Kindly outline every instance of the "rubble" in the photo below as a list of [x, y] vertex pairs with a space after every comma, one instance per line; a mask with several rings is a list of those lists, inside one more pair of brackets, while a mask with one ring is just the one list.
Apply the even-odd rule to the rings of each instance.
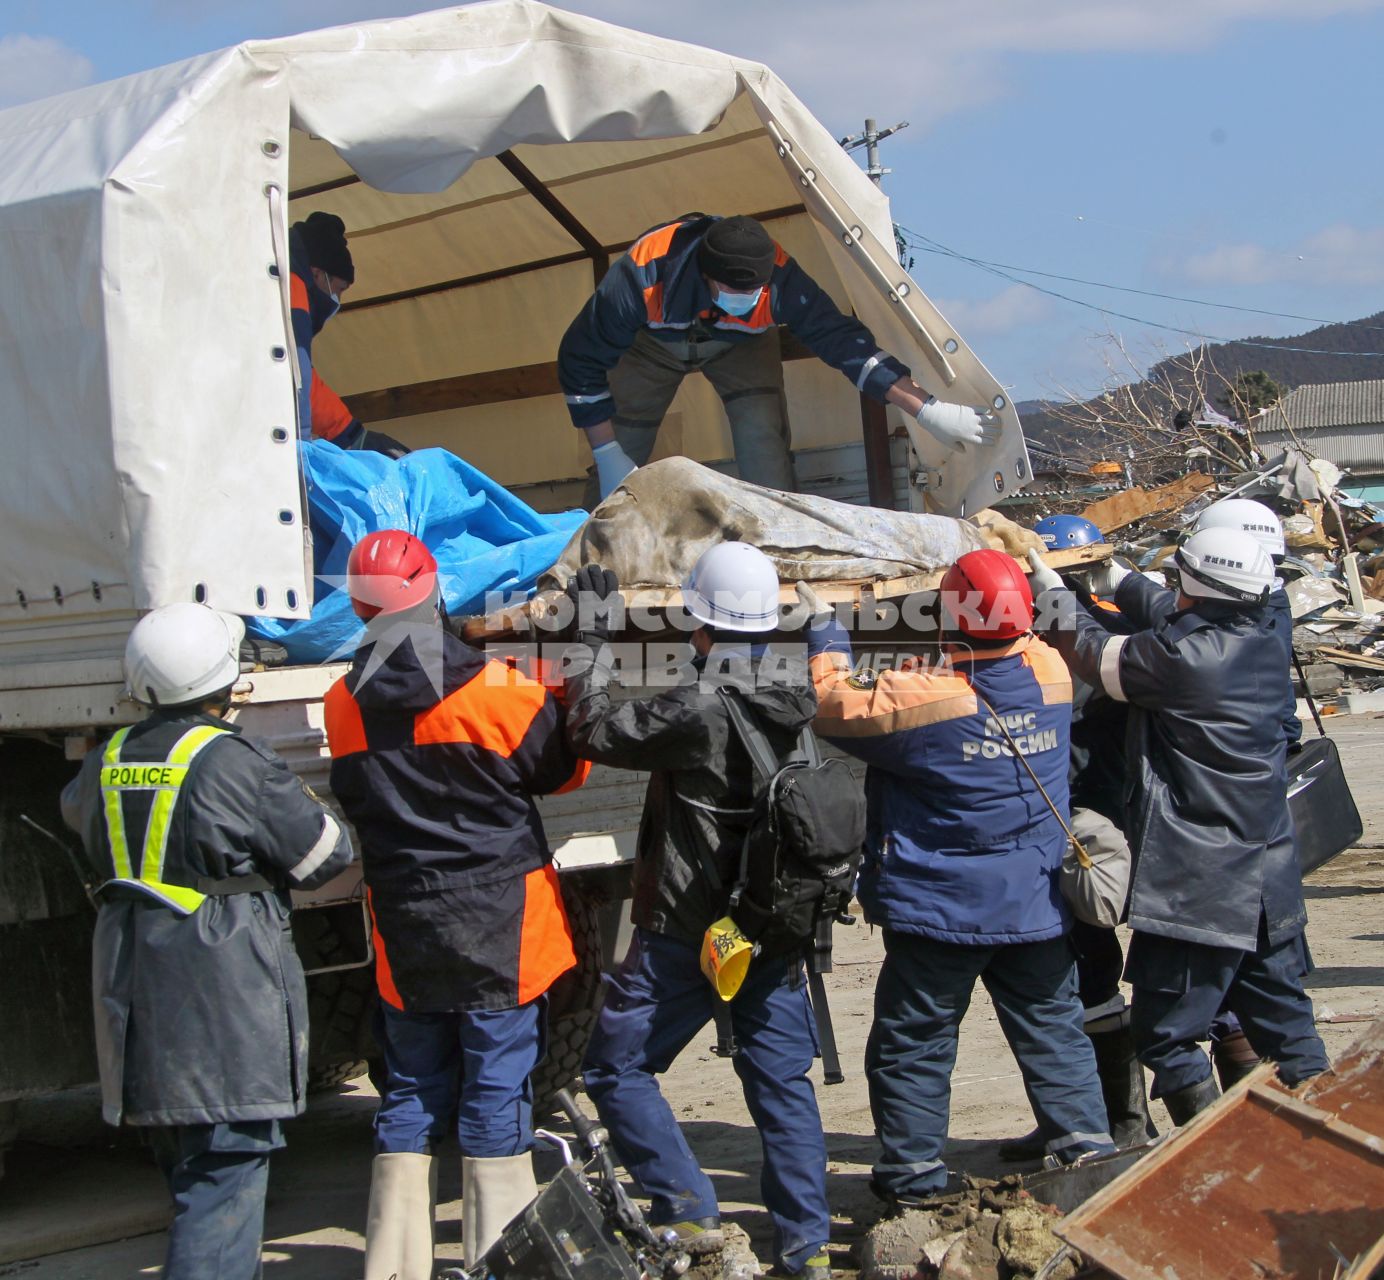
[[912, 1209], [877, 1222], [866, 1234], [860, 1249], [860, 1280], [1018, 1280], [1043, 1274], [1046, 1280], [1067, 1280], [1077, 1274], [1079, 1258], [1057, 1259], [1065, 1247], [1052, 1230], [1061, 1219], [1060, 1211], [1033, 1198], [1024, 1188], [1022, 1176], [1015, 1174], [996, 1181], [965, 1176], [961, 1192], [937, 1197], [924, 1208]]
[[1120, 557], [1155, 576], [1201, 511], [1215, 501], [1232, 496], [1257, 499], [1274, 509], [1283, 521], [1287, 553], [1280, 570], [1294, 618], [1294, 644], [1306, 674], [1295, 682], [1299, 698], [1309, 696], [1325, 714], [1364, 704], [1360, 697], [1384, 688], [1384, 511], [1344, 493], [1339, 487], [1343, 478], [1339, 468], [1291, 449], [1256, 473], [1214, 476], [1193, 472], [1157, 489], [1130, 489], [1105, 497], [1078, 513], [1097, 524]]

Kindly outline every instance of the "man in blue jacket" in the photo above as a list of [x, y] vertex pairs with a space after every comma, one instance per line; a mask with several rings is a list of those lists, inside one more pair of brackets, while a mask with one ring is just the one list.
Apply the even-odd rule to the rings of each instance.
[[558, 375], [574, 425], [586, 432], [595, 464], [583, 503], [590, 509], [651, 455], [659, 426], [685, 375], [700, 370], [712, 384], [726, 407], [740, 479], [782, 490], [795, 489], [777, 326], [784, 325], [823, 361], [840, 371], [868, 396], [903, 408], [937, 439], [956, 448], [997, 440], [1000, 426], [988, 410], [938, 402], [913, 381], [903, 363], [881, 350], [865, 325], [841, 312], [825, 291], [751, 218], [690, 214], [643, 234], [611, 269], [570, 326], [559, 347]]
[[[1328, 1068], [1301, 977], [1309, 968], [1303, 933], [1306, 917], [1287, 801], [1282, 711], [1286, 678], [1279, 643], [1264, 625], [1263, 611], [1273, 583], [1273, 562], [1250, 535], [1238, 530], [1210, 529], [1194, 534], [1176, 553], [1169, 567], [1179, 576], [1178, 592], [1161, 590], [1140, 574], [1128, 573], [1117, 585], [1114, 599], [1122, 614], [1139, 628], [1133, 635], [1113, 635], [1077, 611], [1072, 630], [1053, 629], [1048, 636], [1076, 674], [1130, 706], [1125, 827], [1135, 860], [1128, 915], [1134, 933], [1125, 974], [1134, 989], [1132, 1028], [1141, 1059], [1154, 1073], [1153, 1097], [1162, 1097], [1175, 1124], [1184, 1123], [1218, 1097], [1210, 1063], [1198, 1044], [1223, 1006], [1237, 1015], [1257, 1055], [1275, 1061], [1285, 1082], [1292, 1086]], [[1033, 580], [1048, 594], [1063, 589], [1060, 579], [1035, 558]]]
[[871, 1185], [882, 1198], [902, 1207], [943, 1191], [948, 1183], [943, 1159], [958, 1032], [977, 978], [985, 985], [1024, 1080], [1052, 1164], [1113, 1150], [1091, 1041], [1086, 1037], [1068, 931], [1071, 919], [1057, 884], [1066, 838], [1071, 681], [1057, 653], [1032, 635], [1032, 597], [1019, 565], [1001, 551], [981, 550], [964, 555], [943, 579], [941, 594], [948, 641], [944, 666], [854, 673], [846, 634], [835, 624], [812, 631], [813, 672], [819, 703], [815, 731], [868, 762], [866, 850], [857, 891], [869, 922], [882, 926], [886, 956], [876, 989], [874, 1022], [865, 1053], [871, 1106], [881, 1146]]

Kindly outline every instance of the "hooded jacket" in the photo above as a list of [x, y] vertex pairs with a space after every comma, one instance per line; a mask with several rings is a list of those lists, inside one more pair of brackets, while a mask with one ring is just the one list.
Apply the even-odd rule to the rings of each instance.
[[715, 689], [722, 682], [739, 689], [774, 751], [788, 753], [816, 710], [816, 700], [803, 661], [784, 658], [773, 646], [718, 646], [709, 657], [690, 664], [689, 683], [651, 697], [616, 703], [609, 696], [609, 667], [599, 659], [586, 671], [569, 679], [567, 733], [571, 748], [586, 759], [620, 768], [651, 771], [638, 836], [634, 874], [632, 920], [637, 927], [699, 945], [708, 926], [726, 914], [755, 797], [754, 770]]
[[1273, 945], [1301, 931], [1306, 918], [1287, 802], [1283, 718], [1288, 677], [1279, 640], [1265, 624], [1262, 608], [1204, 599], [1179, 611], [1176, 596], [1135, 573], [1121, 583], [1114, 602], [1138, 631], [1116, 637], [1077, 610], [1074, 630], [1054, 630], [1047, 636], [1077, 676], [1129, 706], [1124, 828], [1135, 857], [1128, 921], [1133, 929], [1211, 946], [1255, 950], [1262, 912]]
[[[306, 985], [289, 931], [290, 888], [315, 888], [341, 872], [354, 857], [345, 831], [273, 752], [211, 715], [156, 713], [132, 729], [120, 753], [123, 762], [161, 761], [184, 732], [204, 724], [225, 730], [196, 756], [174, 802], [163, 880], [195, 890], [203, 880], [226, 882], [252, 876], [269, 880], [269, 888], [210, 897], [186, 917], [136, 891], [117, 886], [102, 892], [93, 945], [93, 993], [104, 1118], [109, 1124], [179, 1125], [289, 1118], [301, 1112], [305, 1102], [308, 1035]], [[102, 751], [92, 751], [62, 795], [63, 819], [79, 833], [95, 878], [107, 882], [115, 873], [100, 784]]]
[[535, 796], [579, 787], [590, 770], [566, 746], [561, 705], [546, 687], [463, 643], [437, 626], [402, 623], [374, 632], [324, 698], [333, 792], [359, 835], [376, 932], [377, 981], [382, 998], [411, 1013], [510, 1008], [536, 999], [575, 961], [570, 932]]

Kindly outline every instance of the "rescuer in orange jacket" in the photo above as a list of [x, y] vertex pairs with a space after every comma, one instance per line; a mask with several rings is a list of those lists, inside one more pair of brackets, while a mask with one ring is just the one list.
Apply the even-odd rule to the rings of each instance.
[[651, 455], [659, 426], [685, 375], [700, 370], [718, 392], [729, 420], [740, 479], [780, 490], [795, 490], [778, 330], [782, 324], [820, 359], [850, 379], [861, 393], [904, 409], [938, 440], [955, 448], [997, 440], [1000, 427], [989, 410], [939, 402], [913, 381], [905, 365], [879, 347], [868, 327], [845, 313], [753, 217], [689, 214], [642, 235], [610, 269], [565, 334], [558, 352], [558, 376], [574, 426], [585, 430], [595, 461], [583, 503], [590, 509]]
[[355, 267], [347, 244], [344, 221], [336, 215], [318, 210], [289, 229], [291, 317], [301, 378], [298, 406], [300, 439], [326, 439], [344, 449], [367, 449], [400, 458], [410, 449], [386, 434], [365, 429], [336, 392], [318, 375], [311, 358], [313, 338], [339, 310], [342, 296], [355, 282]]
[[374, 923], [382, 1038], [388, 1074], [378, 1114], [365, 1265], [366, 1280], [431, 1280], [434, 1148], [455, 1118], [463, 1159], [463, 1222], [468, 1265], [483, 1254], [509, 1220], [534, 1198], [529, 1074], [539, 1062], [545, 1038], [546, 991], [575, 961], [572, 937], [534, 796], [580, 787], [590, 770], [566, 745], [563, 708], [545, 687], [455, 638], [439, 625], [436, 561], [412, 534], [390, 529], [369, 535], [354, 547], [348, 563], [348, 590], [368, 629], [349, 672], [333, 685], [324, 699], [333, 791], [358, 834]]

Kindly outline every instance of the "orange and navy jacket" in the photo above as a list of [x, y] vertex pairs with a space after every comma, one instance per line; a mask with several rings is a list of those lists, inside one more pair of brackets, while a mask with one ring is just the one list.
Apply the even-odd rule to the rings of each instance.
[[861, 391], [882, 402], [889, 387], [910, 370], [880, 349], [870, 331], [855, 318], [843, 314], [824, 290], [778, 245], [771, 278], [752, 313], [742, 317], [728, 315], [714, 307], [712, 295], [696, 263], [702, 239], [718, 217], [690, 215], [645, 233], [613, 265], [567, 331], [559, 347], [558, 375], [574, 425], [585, 428], [609, 420], [615, 412], [607, 375], [643, 329], [664, 340], [684, 340], [694, 328], [715, 339], [744, 340], [783, 324], [818, 357], [853, 381]]
[[290, 299], [293, 331], [302, 382], [298, 405], [300, 439], [316, 438], [330, 440], [344, 448], [353, 447], [365, 430], [337, 393], [320, 378], [312, 364], [311, 351], [313, 338], [335, 313], [338, 305], [317, 286], [310, 269], [305, 246], [298, 232], [290, 232]]
[[513, 1007], [538, 997], [576, 958], [535, 796], [573, 789], [585, 781], [591, 765], [578, 760], [567, 745], [562, 706], [545, 686], [434, 628], [383, 634], [356, 653], [351, 669], [331, 687], [324, 700], [333, 792], [357, 831], [376, 929], [377, 973], [381, 995], [392, 1004], [417, 1012]]
[[820, 736], [867, 762], [867, 839], [857, 892], [870, 922], [955, 944], [992, 945], [1040, 941], [1060, 936], [1070, 924], [1056, 876], [1067, 844], [1065, 832], [984, 704], [987, 700], [1065, 819], [1072, 684], [1066, 667], [1056, 650], [1029, 634], [1000, 649], [953, 652], [947, 665], [926, 669], [854, 670], [847, 634], [835, 622], [810, 632], [811, 667], [820, 707], [813, 727]]

